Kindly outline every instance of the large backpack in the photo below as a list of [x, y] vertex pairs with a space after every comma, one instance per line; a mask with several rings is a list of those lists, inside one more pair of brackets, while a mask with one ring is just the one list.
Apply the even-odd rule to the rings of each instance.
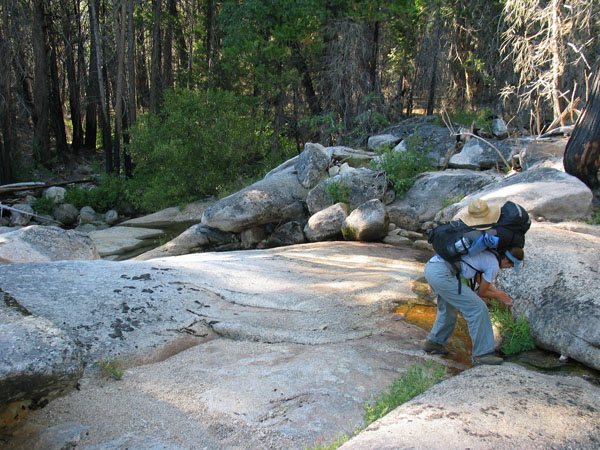
[[[460, 220], [456, 220], [440, 224], [430, 232], [428, 241], [439, 256], [446, 261], [459, 280], [459, 294], [460, 292], [460, 263], [463, 256], [468, 254], [472, 256], [487, 248], [492, 249], [499, 255], [503, 254], [505, 250], [515, 247], [523, 248], [525, 243], [525, 234], [531, 226], [529, 215], [523, 207], [511, 201], [507, 201], [502, 207], [500, 217], [496, 223], [470, 226]], [[476, 241], [485, 245], [473, 245]], [[498, 238], [490, 240], [490, 235]]]

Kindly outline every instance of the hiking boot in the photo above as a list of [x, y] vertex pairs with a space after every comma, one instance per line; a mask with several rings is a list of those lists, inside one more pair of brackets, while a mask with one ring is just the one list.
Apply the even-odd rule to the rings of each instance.
[[438, 354], [445, 355], [449, 353], [449, 351], [442, 345], [432, 341], [428, 340], [426, 340], [426, 341], [423, 348], [424, 351], [431, 354]]
[[486, 365], [499, 365], [503, 363], [503, 359], [500, 357], [495, 356], [492, 352], [488, 354], [482, 355], [474, 357], [473, 358], [473, 366]]

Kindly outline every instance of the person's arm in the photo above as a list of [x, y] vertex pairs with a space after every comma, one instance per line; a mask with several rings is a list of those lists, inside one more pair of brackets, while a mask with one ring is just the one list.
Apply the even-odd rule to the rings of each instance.
[[479, 288], [477, 290], [477, 294], [481, 297], [490, 298], [494, 298], [509, 306], [512, 306], [512, 300], [510, 296], [505, 292], [496, 288], [483, 277], [482, 276]]

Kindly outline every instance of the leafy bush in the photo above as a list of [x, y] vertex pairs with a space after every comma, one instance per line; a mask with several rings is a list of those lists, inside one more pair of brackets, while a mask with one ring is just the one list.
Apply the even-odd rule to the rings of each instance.
[[465, 125], [470, 127], [473, 123], [478, 128], [491, 132], [491, 126], [492, 122], [490, 117], [493, 113], [490, 108], [485, 108], [478, 110], [462, 109], [458, 109], [449, 114], [450, 120], [455, 123]]
[[397, 197], [403, 197], [404, 193], [410, 189], [414, 183], [417, 175], [426, 171], [431, 170], [427, 149], [423, 149], [423, 142], [421, 137], [416, 133], [406, 139], [406, 151], [395, 151], [389, 147], [383, 149], [378, 152], [380, 157], [371, 163], [372, 167], [378, 170], [385, 171], [388, 179], [393, 185], [396, 191]]
[[375, 398], [374, 403], [366, 402], [363, 407], [364, 411], [364, 418], [367, 425], [382, 417], [397, 407], [424, 392], [431, 387], [445, 378], [446, 374], [444, 367], [442, 365], [428, 361], [425, 366], [418, 364], [414, 364], [408, 368], [408, 370], [395, 380], [389, 389]]
[[226, 189], [228, 185], [263, 170], [262, 163], [266, 155], [267, 143], [266, 127], [261, 117], [247, 100], [229, 92], [210, 90], [203, 91], [185, 90], [174, 90], [166, 93], [161, 115], [148, 114], [140, 118], [132, 134], [133, 139], [129, 150], [135, 165], [134, 176], [129, 186], [130, 194], [136, 205], [146, 210], [153, 210], [185, 203], [205, 196], [214, 195]]
[[32, 205], [33, 208], [36, 214], [52, 214], [53, 210], [56, 206], [56, 203], [52, 199], [42, 196], [35, 199]]
[[122, 210], [123, 206], [128, 203], [127, 180], [121, 178], [113, 174], [105, 174], [99, 178], [98, 186], [90, 189], [78, 186], [72, 187], [68, 187], [65, 196], [65, 203], [70, 203], [74, 205], [78, 208], [85, 206], [90, 206], [97, 212], [103, 213], [111, 209]]
[[506, 308], [502, 306], [496, 301], [494, 301], [490, 313], [493, 322], [495, 322], [499, 328], [502, 336], [502, 342], [501, 351], [507, 356], [521, 352], [534, 349], [535, 345], [527, 319], [522, 315], [515, 321], [510, 311]]
[[347, 204], [349, 200], [350, 190], [347, 179], [339, 177], [341, 178], [337, 178], [329, 179], [326, 183], [326, 191], [332, 199], [334, 203], [342, 202]]

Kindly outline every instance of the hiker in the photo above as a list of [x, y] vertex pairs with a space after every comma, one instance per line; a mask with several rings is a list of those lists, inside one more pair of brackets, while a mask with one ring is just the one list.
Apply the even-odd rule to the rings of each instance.
[[[500, 253], [487, 249], [475, 255], [463, 255], [460, 261], [461, 276], [468, 280], [476, 279], [480, 284], [475, 292], [470, 286], [463, 286], [457, 290], [456, 274], [448, 263], [437, 254], [426, 263], [425, 276], [431, 287], [438, 297], [437, 305], [438, 309], [436, 319], [424, 345], [424, 350], [429, 353], [447, 354], [448, 350], [444, 346], [450, 337], [455, 327], [458, 312], [462, 313], [467, 322], [472, 342], [472, 359], [474, 365], [489, 364], [495, 365], [503, 363], [503, 359], [494, 355], [494, 337], [488, 309], [481, 297], [494, 298], [511, 307], [513, 301], [507, 293], [496, 288], [493, 284], [499, 270], [513, 267], [517, 272], [524, 258], [523, 248], [513, 247]], [[500, 208], [494, 205], [488, 205], [484, 200], [474, 200], [469, 206], [469, 211], [459, 219], [470, 225], [490, 224], [497, 222], [500, 216]]]

